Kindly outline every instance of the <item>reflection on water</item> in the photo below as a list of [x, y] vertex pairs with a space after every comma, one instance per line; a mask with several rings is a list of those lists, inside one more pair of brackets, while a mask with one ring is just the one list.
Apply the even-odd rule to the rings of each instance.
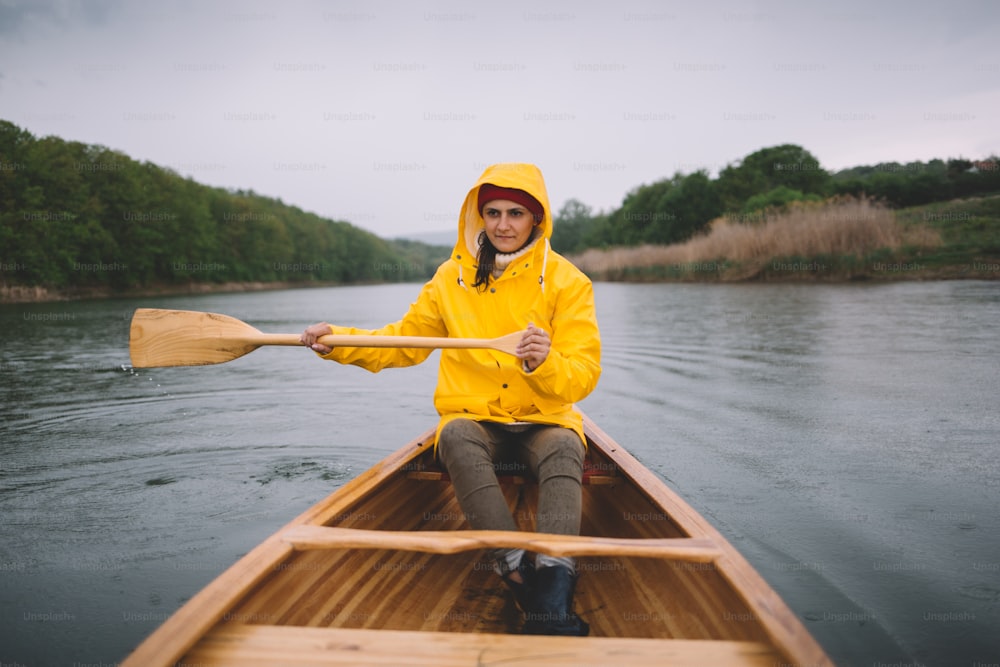
[[[604, 371], [598, 390], [581, 407], [720, 528], [787, 600], [839, 664], [966, 664], [1000, 662], [1000, 645], [991, 636], [1000, 619], [998, 511], [1000, 503], [997, 330], [1000, 319], [1000, 293], [993, 283], [957, 282], [867, 286], [717, 285], [596, 285], [604, 348]], [[221, 570], [297, 514], [434, 422], [432, 394], [437, 363], [376, 374], [323, 362], [305, 350], [267, 347], [225, 365], [171, 369], [130, 369], [127, 354], [127, 323], [137, 306], [183, 308], [227, 313], [268, 332], [296, 332], [318, 319], [372, 327], [397, 319], [416, 295], [417, 285], [405, 285], [0, 307], [2, 402], [0, 409], [0, 621], [13, 632], [0, 649], [2, 663], [63, 664], [116, 661]]]

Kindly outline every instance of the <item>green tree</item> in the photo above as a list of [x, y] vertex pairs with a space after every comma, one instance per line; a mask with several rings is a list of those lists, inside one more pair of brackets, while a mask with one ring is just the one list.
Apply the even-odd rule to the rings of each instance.
[[725, 211], [740, 211], [750, 197], [768, 192], [782, 186], [808, 194], [824, 194], [828, 189], [830, 176], [820, 165], [819, 161], [808, 150], [793, 144], [786, 144], [759, 150], [747, 156], [738, 164], [725, 167], [720, 173], [717, 184]]
[[823, 197], [813, 194], [808, 195], [800, 191], [784, 186], [779, 186], [771, 191], [751, 197], [745, 204], [741, 212], [746, 215], [771, 209], [782, 210], [787, 208], [788, 204], [798, 201], [821, 201]]
[[595, 230], [600, 228], [603, 236], [599, 240], [609, 245], [668, 244], [684, 241], [704, 227], [723, 212], [722, 202], [714, 183], [704, 170], [687, 175], [678, 172], [672, 178], [641, 186], [627, 194], [620, 208], [608, 215], [608, 224], [602, 229], [595, 225]]
[[552, 235], [550, 241], [556, 251], [562, 253], [571, 253], [581, 251], [585, 246], [585, 239], [592, 230], [594, 222], [593, 211], [591, 207], [576, 199], [569, 199], [560, 209], [554, 218]]
[[661, 212], [659, 205], [674, 186], [674, 180], [667, 179], [650, 184], [642, 185], [626, 194], [621, 207], [609, 215], [607, 229], [609, 236], [606, 240], [610, 245], [635, 245], [649, 241], [651, 234], [650, 230], [655, 223], [663, 221], [657, 219], [672, 215], [668, 212]]
[[712, 220], [720, 216], [723, 212], [722, 202], [715, 186], [705, 171], [699, 171], [685, 176], [675, 175], [670, 188], [656, 206], [657, 212], [655, 217], [647, 231], [646, 242], [667, 244], [681, 242], [686, 240], [701, 230]]

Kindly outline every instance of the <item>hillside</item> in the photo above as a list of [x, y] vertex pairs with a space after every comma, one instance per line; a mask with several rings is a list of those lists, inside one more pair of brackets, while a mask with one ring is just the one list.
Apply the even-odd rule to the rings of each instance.
[[141, 293], [260, 288], [279, 286], [427, 280], [450, 250], [407, 241], [387, 241], [344, 221], [329, 220], [251, 191], [231, 191], [202, 185], [155, 164], [141, 163], [108, 148], [50, 137], [38, 138], [6, 121], [0, 123], [0, 301], [31, 300]]

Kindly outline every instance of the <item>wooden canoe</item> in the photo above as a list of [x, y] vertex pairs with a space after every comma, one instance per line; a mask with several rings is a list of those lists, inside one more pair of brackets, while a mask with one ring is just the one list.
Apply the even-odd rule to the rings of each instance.
[[[537, 488], [529, 478], [505, 477], [500, 480], [522, 532], [469, 531], [446, 476], [434, 465], [430, 430], [340, 488], [251, 551], [178, 610], [123, 662], [126, 667], [169, 665], [423, 665], [432, 666], [504, 664], [585, 665], [833, 665], [794, 614], [738, 552], [690, 506], [586, 417], [589, 445], [581, 537], [541, 535], [532, 531]], [[592, 629], [588, 638], [519, 635], [520, 616], [484, 551], [497, 546], [523, 546], [536, 552], [576, 555], [580, 574], [574, 608]]]

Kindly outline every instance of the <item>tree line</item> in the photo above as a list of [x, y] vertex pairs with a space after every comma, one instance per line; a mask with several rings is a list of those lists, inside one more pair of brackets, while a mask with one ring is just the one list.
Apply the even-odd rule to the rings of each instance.
[[311, 282], [338, 283], [410, 281], [428, 279], [449, 251], [418, 243], [384, 240], [347, 222], [330, 220], [250, 191], [234, 191], [202, 185], [173, 171], [147, 162], [141, 163], [106, 147], [67, 141], [53, 137], [38, 138], [11, 123], [0, 120], [0, 280], [0, 284], [121, 290], [154, 286], [237, 281], [306, 283]]
[[[429, 278], [451, 250], [415, 242], [385, 240], [346, 222], [327, 219], [253, 192], [208, 187], [167, 169], [101, 146], [35, 136], [13, 124], [0, 119], [0, 284], [11, 285], [121, 290], [192, 283], [239, 282], [337, 283], [419, 281]], [[863, 166], [829, 174], [812, 154], [800, 146], [788, 144], [761, 149], [726, 167], [714, 179], [705, 171], [681, 174], [632, 189], [614, 211], [597, 213], [577, 199], [571, 199], [556, 213], [552, 244], [558, 252], [573, 253], [596, 247], [678, 243], [693, 237], [718, 217], [751, 224], [794, 201], [822, 200], [837, 195], [869, 196], [895, 207], [906, 207], [1000, 191], [1000, 163], [995, 157], [979, 162], [959, 159]]]
[[552, 239], [553, 248], [564, 253], [578, 253], [592, 247], [633, 246], [643, 244], [669, 244], [683, 242], [705, 229], [712, 220], [723, 217], [731, 221], [751, 224], [765, 220], [769, 212], [780, 211], [793, 201], [819, 201], [838, 196], [870, 197], [884, 202], [892, 208], [902, 208], [972, 196], [1000, 192], [1000, 159], [994, 157], [976, 162], [964, 159], [936, 160], [903, 164], [893, 162], [852, 168], [830, 174], [813, 155], [798, 145], [786, 144], [759, 150], [724, 168], [713, 179], [705, 170], [686, 174], [678, 172], [672, 177], [638, 187], [627, 193], [619, 207], [609, 212], [597, 212], [577, 199], [570, 199], [556, 215]]

